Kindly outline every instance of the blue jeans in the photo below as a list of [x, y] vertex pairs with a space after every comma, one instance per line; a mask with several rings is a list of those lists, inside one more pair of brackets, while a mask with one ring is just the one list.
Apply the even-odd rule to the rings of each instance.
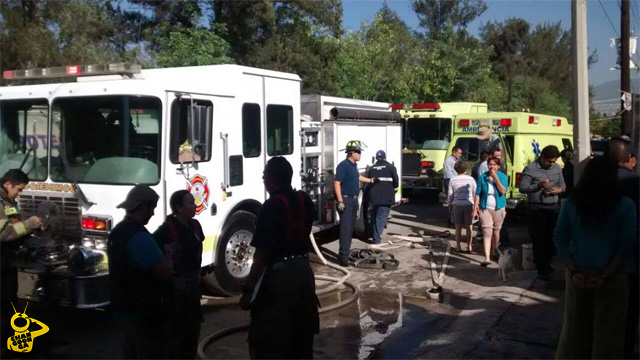
[[357, 198], [345, 195], [343, 198], [346, 210], [341, 214], [340, 221], [340, 228], [339, 243], [340, 247], [339, 252], [339, 257], [343, 259], [348, 259], [350, 252], [352, 237], [355, 226], [359, 204]]
[[372, 211], [371, 218], [373, 229], [373, 244], [381, 244], [381, 237], [384, 231], [391, 208], [389, 205], [375, 205]]

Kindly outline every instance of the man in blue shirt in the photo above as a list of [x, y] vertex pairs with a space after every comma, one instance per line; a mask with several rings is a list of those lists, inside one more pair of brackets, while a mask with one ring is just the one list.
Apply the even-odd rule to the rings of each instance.
[[349, 262], [349, 257], [353, 231], [355, 226], [359, 204], [358, 200], [360, 189], [359, 182], [370, 183], [374, 184], [374, 180], [360, 175], [356, 163], [360, 160], [362, 148], [360, 141], [357, 140], [348, 142], [345, 150], [348, 157], [337, 166], [334, 182], [334, 189], [337, 201], [337, 210], [341, 214], [339, 242], [340, 243], [339, 256], [339, 262], [341, 266], [348, 266]]
[[108, 244], [110, 297], [112, 309], [117, 313], [122, 327], [123, 345], [123, 358], [164, 358], [166, 341], [165, 328], [168, 295], [170, 294], [170, 283], [172, 268], [170, 261], [166, 259], [154, 239], [145, 226], [153, 215], [159, 196], [147, 185], [137, 185], [129, 191], [125, 201], [116, 207], [127, 210], [123, 220], [116, 225], [109, 235]]

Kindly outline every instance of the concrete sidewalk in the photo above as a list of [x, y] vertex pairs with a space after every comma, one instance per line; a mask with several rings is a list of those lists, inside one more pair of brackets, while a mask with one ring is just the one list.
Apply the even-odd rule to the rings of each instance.
[[[426, 299], [426, 292], [432, 285], [429, 263], [428, 250], [405, 248], [389, 250], [400, 262], [400, 267], [394, 271], [349, 268], [353, 273], [352, 280], [365, 295], [363, 300], [358, 302], [358, 308], [351, 311], [361, 314], [360, 323], [355, 318], [350, 321], [344, 319], [351, 316], [348, 309], [322, 318], [323, 328], [317, 342], [323, 350], [316, 348], [316, 356], [323, 358], [347, 357], [370, 358], [553, 358], [562, 323], [564, 280], [560, 264], [555, 264], [556, 271], [549, 282], [537, 281], [536, 271], [521, 271], [521, 244], [529, 239], [523, 224], [509, 224], [511, 246], [520, 250], [515, 262], [519, 270], [504, 283], [499, 277], [497, 264], [493, 263], [486, 268], [479, 265], [484, 260], [481, 243], [474, 243], [474, 252], [470, 254], [451, 254], [443, 286], [444, 291], [440, 301]], [[393, 212], [384, 240], [388, 240], [394, 235], [415, 236], [421, 233], [438, 233], [445, 230], [439, 216], [428, 219], [416, 215]], [[398, 293], [402, 303], [399, 319], [381, 319], [371, 326], [367, 313], [390, 311], [390, 302], [397, 305], [400, 300], [393, 300]], [[334, 241], [324, 245], [328, 252], [338, 252], [338, 242]], [[354, 239], [351, 248], [364, 248], [368, 244]], [[336, 336], [341, 337], [342, 345], [338, 348], [331, 348]], [[379, 339], [373, 345], [369, 340], [373, 334]], [[442, 261], [442, 252], [435, 259], [439, 265]], [[455, 248], [453, 234], [448, 239]], [[382, 325], [382, 330], [377, 331], [370, 330]], [[321, 268], [317, 268], [318, 274], [325, 271]]]

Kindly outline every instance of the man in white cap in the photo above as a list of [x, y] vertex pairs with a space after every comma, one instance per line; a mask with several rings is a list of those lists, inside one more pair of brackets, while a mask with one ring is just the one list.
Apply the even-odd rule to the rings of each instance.
[[502, 150], [502, 145], [500, 141], [499, 136], [493, 133], [493, 131], [490, 127], [486, 125], [481, 125], [476, 135], [479, 140], [479, 144], [478, 155], [483, 151], [490, 153], [491, 150], [496, 148]]
[[145, 227], [154, 213], [159, 197], [151, 188], [145, 185], [137, 185], [129, 191], [125, 201], [116, 207], [127, 210], [123, 220], [116, 225], [109, 235], [108, 246], [110, 293], [112, 309], [116, 312], [122, 326], [123, 346], [123, 358], [165, 358], [165, 337], [166, 305], [170, 289], [170, 282], [172, 271], [170, 257], [165, 257], [151, 234]]

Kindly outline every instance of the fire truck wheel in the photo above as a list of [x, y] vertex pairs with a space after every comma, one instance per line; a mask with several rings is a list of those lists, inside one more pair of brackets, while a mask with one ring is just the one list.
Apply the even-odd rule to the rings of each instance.
[[366, 241], [372, 234], [372, 227], [371, 218], [372, 208], [368, 201], [362, 203], [361, 208], [360, 215], [357, 219], [354, 231], [356, 238]]
[[241, 289], [241, 282], [248, 276], [253, 260], [253, 256], [256, 249], [250, 246], [253, 235], [255, 219], [255, 215], [246, 211], [238, 211], [229, 218], [228, 223], [225, 227], [217, 245], [216, 257], [216, 263], [212, 272], [203, 276], [203, 281], [205, 289], [214, 293], [225, 295], [232, 295], [240, 293]]

